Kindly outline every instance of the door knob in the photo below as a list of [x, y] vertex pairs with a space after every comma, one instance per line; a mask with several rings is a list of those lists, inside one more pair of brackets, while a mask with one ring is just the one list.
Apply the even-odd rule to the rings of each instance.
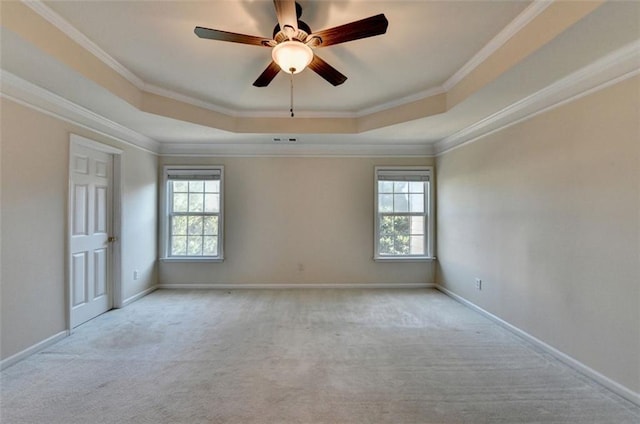
[[110, 243], [112, 243], [116, 241], [117, 241], [117, 237], [113, 236], [109, 236], [107, 241]]

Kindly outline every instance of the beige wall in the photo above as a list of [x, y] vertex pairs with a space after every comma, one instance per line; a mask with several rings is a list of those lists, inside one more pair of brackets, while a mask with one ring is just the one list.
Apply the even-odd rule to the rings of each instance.
[[[66, 303], [65, 256], [67, 209], [69, 138], [71, 132], [123, 149], [123, 216], [122, 251], [123, 273], [122, 278], [124, 298], [129, 297], [156, 283], [156, 233], [157, 157], [9, 101], [2, 98], [0, 146], [1, 152], [1, 254], [0, 295], [1, 299], [0, 356], [4, 359], [21, 351], [66, 329]], [[133, 281], [133, 269], [141, 270], [141, 279]]]
[[[126, 300], [157, 284], [157, 234], [158, 224], [157, 205], [158, 157], [136, 148], [128, 148], [123, 155], [124, 168], [123, 172], [125, 181], [123, 196], [122, 251], [122, 264], [123, 300]], [[137, 269], [139, 276], [137, 280], [133, 280], [133, 274]]]
[[374, 165], [433, 165], [433, 159], [313, 158], [201, 158], [167, 157], [160, 160], [164, 164], [208, 164], [225, 165], [225, 261], [221, 263], [160, 263], [159, 282], [166, 284], [191, 283], [249, 284], [396, 283], [433, 283], [433, 263], [379, 263], [373, 261], [373, 231]]
[[[450, 290], [565, 353], [600, 373], [636, 392], [640, 392], [640, 81], [635, 77], [545, 113], [439, 157], [437, 162], [438, 192], [438, 282]], [[481, 292], [473, 288], [476, 276], [484, 280]]]

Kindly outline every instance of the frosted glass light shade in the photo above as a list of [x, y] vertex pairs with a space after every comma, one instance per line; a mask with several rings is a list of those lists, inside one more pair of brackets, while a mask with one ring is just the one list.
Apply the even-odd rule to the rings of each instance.
[[310, 47], [299, 41], [285, 41], [275, 46], [272, 50], [272, 58], [280, 67], [284, 72], [297, 74], [303, 70], [310, 63], [313, 58], [313, 53]]

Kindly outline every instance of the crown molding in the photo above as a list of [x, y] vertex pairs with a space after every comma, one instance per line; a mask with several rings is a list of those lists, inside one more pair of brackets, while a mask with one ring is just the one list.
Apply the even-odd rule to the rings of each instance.
[[311, 143], [307, 144], [237, 143], [161, 143], [128, 128], [19, 77], [5, 70], [0, 69], [0, 97], [4, 97], [30, 108], [89, 130], [117, 140], [123, 143], [151, 153], [166, 156], [206, 156], [229, 157], [434, 157], [433, 145], [417, 144], [359, 144], [331, 144]]
[[[288, 117], [289, 111], [239, 111], [227, 108], [186, 95], [154, 85], [145, 83], [144, 86], [144, 91], [194, 106], [235, 118], [277, 118]], [[301, 118], [354, 118], [358, 116], [351, 112], [332, 112], [310, 111], [296, 111], [296, 117]]]
[[544, 88], [461, 130], [435, 143], [435, 153], [439, 156], [463, 145], [476, 141], [481, 138], [549, 110], [617, 83], [634, 76], [640, 74], [640, 40], [636, 40]]
[[312, 144], [292, 144], [288, 145], [249, 143], [245, 144], [231, 143], [160, 143], [91, 111], [4, 70], [0, 70], [0, 95], [53, 116], [113, 138], [151, 153], [169, 156], [201, 156], [264, 157], [274, 156], [295, 157], [429, 157], [438, 156], [556, 107], [640, 74], [640, 39], [629, 44], [533, 94], [433, 144]]
[[[130, 82], [140, 90], [166, 97], [171, 99], [233, 117], [262, 118], [279, 118], [283, 116], [282, 111], [262, 111], [258, 110], [244, 111], [224, 107], [214, 103], [205, 101], [145, 82], [107, 53], [62, 17], [46, 5], [40, 0], [20, 0], [26, 5], [69, 37], [94, 55], [112, 69]], [[470, 60], [441, 86], [434, 87], [394, 100], [356, 111], [337, 112], [321, 111], [297, 111], [296, 115], [301, 118], [360, 118], [375, 113], [398, 107], [436, 95], [445, 93], [472, 71], [552, 3], [555, 0], [536, 0], [511, 22]]]
[[384, 103], [358, 111], [354, 117], [360, 118], [371, 114], [391, 109], [434, 96], [447, 93], [446, 91], [442, 86], [437, 86], [401, 98]]
[[23, 79], [5, 70], [0, 69], [0, 95], [24, 105], [79, 126], [115, 139], [126, 144], [133, 146], [154, 154], [158, 153], [160, 146], [158, 142], [150, 138], [113, 121], [30, 82]]
[[444, 83], [442, 86], [445, 91], [449, 91], [494, 53], [548, 7], [552, 4], [554, 0], [535, 0], [526, 8], [512, 21], [505, 27], [479, 51]]
[[186, 95], [158, 86], [152, 84], [144, 83], [142, 90], [149, 93], [154, 94], [194, 106], [206, 109], [215, 112], [229, 116], [236, 117], [238, 113], [235, 110], [227, 108], [208, 102]]
[[[315, 111], [295, 110], [295, 118], [318, 118], [316, 119], [328, 118], [349, 119], [357, 117], [357, 114], [349, 111], [340, 112], [334, 111]], [[259, 110], [251, 111], [244, 111], [236, 112], [235, 116], [241, 118], [288, 118], [290, 113], [288, 109], [287, 110], [267, 111], [268, 110], [258, 111]]]
[[[279, 118], [283, 116], [282, 111], [262, 111], [258, 110], [244, 111], [228, 108], [173, 91], [159, 86], [147, 83], [124, 66], [97, 45], [70, 23], [46, 5], [40, 0], [20, 0], [24, 4], [61, 31], [139, 89], [139, 90], [166, 97], [171, 99], [233, 117], [262, 118]], [[444, 93], [442, 87], [436, 87], [418, 93], [369, 108], [354, 112], [304, 111], [296, 111], [296, 116], [303, 118], [356, 118], [402, 105], [438, 94]]]
[[640, 74], [640, 39], [629, 44], [533, 94], [431, 145], [419, 144], [348, 144], [344, 145], [326, 144], [293, 144], [289, 145], [220, 143], [191, 144], [187, 143], [160, 143], [16, 76], [8, 71], [0, 70], [0, 95], [72, 123], [103, 134], [155, 154], [178, 156], [182, 155], [225, 156], [249, 157], [254, 156], [326, 157], [430, 157], [444, 154], [456, 148], [476, 141], [490, 134], [576, 99]]
[[[0, 71], [0, 95], [75, 124], [106, 135], [155, 154], [170, 155], [239, 156], [289, 156], [400, 157], [417, 156], [429, 157], [440, 155], [555, 107], [611, 85], [640, 73], [640, 40], [637, 40], [531, 95], [433, 144], [352, 144], [342, 145], [314, 143], [289, 145], [221, 143], [190, 144], [186, 143], [161, 143], [108, 119], [4, 70]], [[356, 118], [397, 107], [448, 91], [550, 5], [553, 1], [535, 0], [443, 85], [356, 112], [333, 113], [327, 112], [298, 112], [299, 117], [339, 117]], [[141, 90], [167, 97], [233, 117], [281, 117], [281, 112], [238, 111], [226, 108], [146, 83], [123, 66], [39, 0], [22, 0], [22, 2], [94, 55]]]
[[22, 0], [20, 1], [65, 34], [72, 40], [91, 53], [108, 66], [139, 89], [144, 89], [145, 82], [107, 53], [86, 36], [58, 14], [39, 0]]
[[236, 143], [163, 143], [159, 156], [200, 156], [223, 157], [388, 157], [434, 157], [433, 145], [415, 144], [298, 144]]
[[[165, 97], [188, 104], [233, 117], [246, 118], [281, 118], [288, 115], [289, 111], [239, 111], [227, 108], [170, 90], [150, 84], [144, 83], [144, 91]], [[296, 111], [296, 117], [301, 118], [360, 118], [374, 113], [383, 111], [441, 94], [446, 93], [443, 87], [438, 86], [404, 97], [355, 112], [306, 111]]]

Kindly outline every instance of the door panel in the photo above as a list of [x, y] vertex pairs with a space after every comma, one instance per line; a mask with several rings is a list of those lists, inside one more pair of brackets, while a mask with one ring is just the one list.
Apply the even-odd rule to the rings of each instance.
[[88, 187], [86, 185], [76, 184], [74, 187], [74, 198], [72, 216], [73, 224], [72, 226], [74, 230], [72, 235], [87, 235], [87, 223], [88, 195], [87, 191]]
[[86, 285], [87, 281], [86, 262], [86, 252], [80, 252], [72, 255], [71, 277], [72, 281], [72, 291], [73, 305], [74, 307], [86, 303]]
[[71, 143], [70, 193], [72, 197], [70, 201], [71, 227], [70, 241], [71, 315], [71, 329], [112, 308], [111, 284], [110, 279], [111, 249], [108, 241], [111, 230], [112, 183], [113, 160], [111, 155], [82, 145]]
[[78, 154], [76, 154], [71, 162], [75, 165], [73, 169], [75, 173], [84, 174], [88, 174], [89, 172], [89, 162], [88, 157]]
[[94, 233], [107, 234], [107, 195], [108, 187], [102, 186], [96, 187], [95, 194], [95, 226]]
[[107, 294], [106, 276], [108, 271], [107, 268], [107, 248], [94, 251], [94, 271], [95, 269], [94, 284], [95, 287], [94, 292], [94, 299]]

